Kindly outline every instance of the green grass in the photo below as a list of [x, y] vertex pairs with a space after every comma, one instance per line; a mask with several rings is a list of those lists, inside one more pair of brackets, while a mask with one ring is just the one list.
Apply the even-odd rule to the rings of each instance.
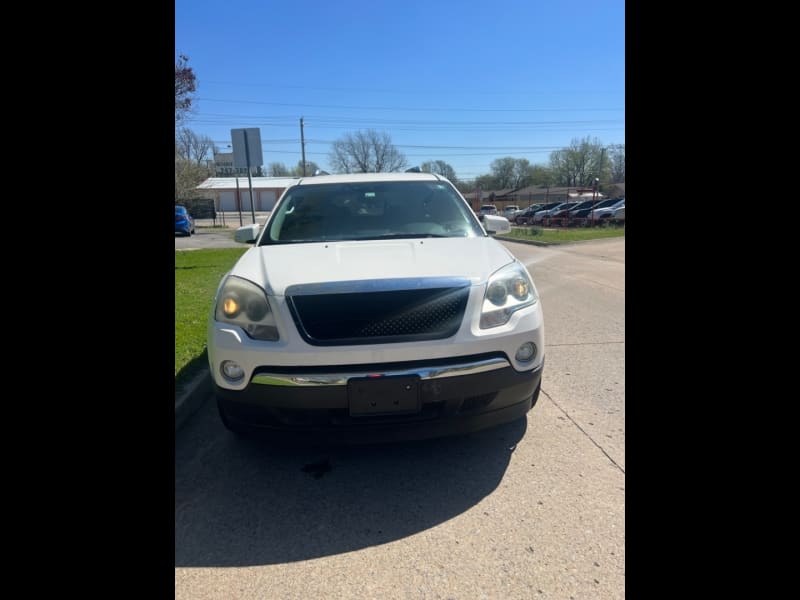
[[561, 243], [618, 237], [625, 237], [625, 226], [611, 226], [559, 229], [544, 229], [534, 226], [532, 227], [513, 227], [510, 233], [505, 234], [499, 237], [504, 237], [550, 243]]
[[248, 248], [244, 247], [227, 249], [205, 249], [175, 252], [175, 369], [176, 385], [180, 385], [202, 368], [207, 365], [206, 352], [206, 326], [215, 291], [222, 277]]

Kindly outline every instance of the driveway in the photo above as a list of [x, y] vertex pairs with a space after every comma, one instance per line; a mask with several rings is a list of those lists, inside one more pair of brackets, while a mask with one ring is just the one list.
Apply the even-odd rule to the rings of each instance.
[[488, 598], [625, 599], [625, 241], [615, 239], [547, 248], [503, 242], [531, 270], [540, 295], [546, 323], [546, 361], [540, 398], [526, 419], [468, 436], [413, 443], [351, 448], [279, 446], [263, 440], [238, 439], [222, 427], [211, 397], [175, 436], [175, 598]]

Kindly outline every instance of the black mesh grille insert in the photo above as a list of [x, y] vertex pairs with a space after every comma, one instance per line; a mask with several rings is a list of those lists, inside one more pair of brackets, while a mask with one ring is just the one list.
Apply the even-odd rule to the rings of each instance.
[[469, 293], [469, 287], [454, 288], [439, 288], [289, 296], [288, 302], [299, 331], [308, 342], [315, 345], [369, 344], [446, 338], [455, 334], [461, 324]]

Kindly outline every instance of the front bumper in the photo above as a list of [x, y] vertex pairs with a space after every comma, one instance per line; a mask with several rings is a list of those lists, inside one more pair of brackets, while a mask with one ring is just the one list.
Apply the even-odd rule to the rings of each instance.
[[[214, 385], [220, 410], [226, 420], [235, 425], [294, 434], [310, 434], [315, 441], [339, 441], [374, 442], [404, 439], [419, 439], [471, 432], [512, 421], [525, 415], [537, 398], [544, 362], [531, 371], [516, 371], [501, 353], [418, 362], [307, 368], [260, 368], [253, 375], [247, 386], [240, 390], [230, 390]], [[352, 415], [348, 381], [363, 378], [418, 378], [418, 407], [400, 414]]]

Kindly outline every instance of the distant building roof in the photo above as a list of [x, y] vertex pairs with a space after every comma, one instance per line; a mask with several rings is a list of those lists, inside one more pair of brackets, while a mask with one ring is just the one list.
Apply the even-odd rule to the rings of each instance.
[[[493, 197], [496, 200], [505, 200], [510, 199], [505, 197], [514, 191], [512, 187], [500, 190], [480, 190], [480, 197], [482, 201], [491, 201]], [[471, 192], [462, 194], [465, 198], [465, 199], [472, 200], [478, 199], [478, 191], [476, 190]]]
[[[251, 177], [253, 189], [267, 189], [286, 188], [296, 183], [301, 178], [273, 177]], [[236, 189], [236, 177], [211, 177], [199, 184], [196, 189], [218, 190], [223, 189]], [[248, 188], [248, 178], [246, 177], [238, 177], [239, 188]]]

